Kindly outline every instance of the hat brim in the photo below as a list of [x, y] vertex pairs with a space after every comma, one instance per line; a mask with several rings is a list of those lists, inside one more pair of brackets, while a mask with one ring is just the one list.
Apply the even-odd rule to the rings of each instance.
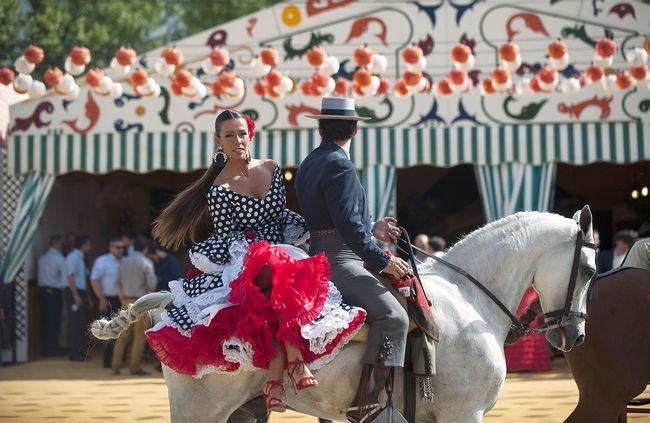
[[305, 115], [305, 117], [318, 120], [322, 119], [333, 120], [348, 120], [363, 121], [373, 119], [370, 117], [353, 116], [335, 115]]

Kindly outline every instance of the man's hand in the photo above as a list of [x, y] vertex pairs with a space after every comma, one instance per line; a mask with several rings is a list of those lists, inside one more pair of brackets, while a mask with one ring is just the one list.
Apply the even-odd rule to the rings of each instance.
[[398, 238], [401, 234], [401, 230], [393, 225], [398, 221], [393, 217], [385, 217], [375, 222], [372, 232], [374, 237], [384, 242], [389, 242], [396, 243]]
[[381, 272], [395, 277], [397, 278], [401, 278], [409, 274], [409, 268], [406, 262], [400, 258], [396, 256], [390, 256], [389, 262], [385, 268]]

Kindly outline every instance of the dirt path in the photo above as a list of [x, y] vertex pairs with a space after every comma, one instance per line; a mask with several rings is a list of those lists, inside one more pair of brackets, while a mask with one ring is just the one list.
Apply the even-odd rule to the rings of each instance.
[[[40, 360], [25, 364], [0, 367], [0, 422], [36, 422], [51, 421], [86, 422], [108, 421], [131, 422], [170, 422], [166, 388], [160, 373], [153, 372], [151, 376], [138, 377], [122, 375], [114, 377], [108, 369], [102, 369], [100, 359], [96, 358], [85, 363], [72, 362], [62, 358]], [[577, 400], [577, 388], [570, 376], [564, 359], [556, 359], [553, 371], [546, 373], [509, 374], [500, 398], [496, 405], [485, 418], [487, 423], [504, 422], [562, 422], [574, 407]], [[271, 416], [270, 423], [315, 423], [317, 419], [290, 412]], [[629, 416], [628, 422], [650, 422], [650, 415], [636, 415]]]

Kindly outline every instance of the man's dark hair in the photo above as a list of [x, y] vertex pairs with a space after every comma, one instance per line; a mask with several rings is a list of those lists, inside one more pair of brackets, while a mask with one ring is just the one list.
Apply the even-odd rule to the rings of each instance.
[[320, 129], [322, 138], [329, 141], [341, 141], [349, 139], [352, 137], [357, 127], [358, 122], [354, 120], [321, 119], [319, 122], [319, 129]]
[[638, 234], [636, 231], [628, 229], [623, 229], [625, 230], [619, 230], [615, 235], [614, 240], [615, 242], [619, 240], [623, 241], [624, 242], [630, 246], [634, 243], [638, 236]]
[[90, 240], [90, 236], [81, 234], [76, 236], [75, 239], [74, 247], [77, 249], [80, 249], [86, 242]]
[[143, 236], [136, 236], [134, 240], [133, 247], [135, 251], [137, 251], [142, 252], [146, 247], [150, 250], [152, 249], [151, 246], [151, 241], [147, 238]]
[[435, 252], [444, 251], [446, 247], [446, 243], [445, 239], [439, 236], [434, 236], [429, 238], [428, 243], [431, 249]]
[[58, 242], [61, 242], [62, 240], [62, 236], [58, 234], [55, 234], [51, 236], [49, 240], [49, 245], [52, 246]]

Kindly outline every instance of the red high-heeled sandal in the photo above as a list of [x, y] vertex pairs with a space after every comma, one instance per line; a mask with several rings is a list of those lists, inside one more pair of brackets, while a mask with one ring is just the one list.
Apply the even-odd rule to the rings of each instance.
[[304, 376], [296, 381], [296, 371], [303, 373], [305, 366], [304, 360], [298, 359], [296, 360], [287, 362], [287, 369], [288, 375], [293, 383], [294, 389], [295, 394], [300, 390], [318, 386], [318, 380], [313, 376]]
[[[285, 397], [285, 392], [283, 382], [280, 378], [279, 380], [270, 380], [266, 382], [263, 391], [263, 397], [265, 401], [267, 412], [267, 417], [271, 411], [280, 412], [285, 412], [287, 407], [284, 399]], [[281, 390], [281, 397], [271, 395], [272, 390], [278, 386]]]

